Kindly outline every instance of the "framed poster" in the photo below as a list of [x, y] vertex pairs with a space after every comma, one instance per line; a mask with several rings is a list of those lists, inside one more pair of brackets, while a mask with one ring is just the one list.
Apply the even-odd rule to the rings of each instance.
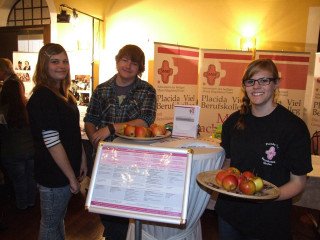
[[77, 100], [78, 106], [87, 106], [89, 103], [93, 89], [92, 87], [93, 83], [92, 74], [92, 68], [91, 55], [90, 51], [82, 50], [77, 51], [72, 51], [68, 52], [68, 54], [70, 65], [71, 85], [70, 89]]
[[192, 150], [183, 148], [168, 148], [145, 145], [125, 144], [119, 143], [101, 142], [98, 148], [86, 202], [86, 207], [88, 211], [98, 213], [128, 218], [174, 224], [184, 224], [186, 221], [188, 200], [192, 157]]
[[35, 70], [37, 61], [38, 53], [32, 52], [13, 52], [13, 67], [15, 72], [20, 79], [24, 84], [25, 88], [25, 94], [27, 98], [30, 98], [32, 89], [33, 89], [34, 85], [33, 81], [32, 80]]

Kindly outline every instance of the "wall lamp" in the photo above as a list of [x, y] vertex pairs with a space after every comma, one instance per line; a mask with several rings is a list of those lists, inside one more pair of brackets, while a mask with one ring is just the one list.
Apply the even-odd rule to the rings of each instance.
[[69, 18], [68, 24], [70, 21], [70, 16], [71, 15], [67, 14], [66, 10], [62, 10], [63, 8], [71, 10], [72, 12], [73, 17], [76, 18], [78, 17], [78, 13], [80, 13], [90, 17], [94, 20], [98, 20], [102, 22], [104, 21], [101, 19], [84, 12], [79, 10], [75, 8], [73, 8], [69, 6], [66, 4], [62, 4], [60, 5], [61, 11], [61, 13], [57, 15], [58, 21], [56, 22], [59, 22], [59, 16], [61, 16], [65, 17], [65, 15], [69, 16], [68, 20]]
[[254, 37], [241, 37], [240, 40], [240, 48], [242, 51], [246, 51], [250, 52], [251, 50], [252, 54], [252, 59], [255, 59], [256, 49], [256, 38]]
[[255, 49], [256, 47], [256, 38], [254, 37], [241, 37], [240, 40], [240, 49], [243, 51], [251, 51]]

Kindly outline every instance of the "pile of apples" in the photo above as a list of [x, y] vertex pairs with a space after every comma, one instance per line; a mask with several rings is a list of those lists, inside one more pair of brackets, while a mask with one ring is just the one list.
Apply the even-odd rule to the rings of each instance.
[[123, 133], [123, 135], [131, 137], [135, 137], [144, 138], [153, 137], [162, 136], [166, 134], [166, 129], [164, 125], [162, 125], [154, 123], [155, 124], [151, 124], [150, 127], [138, 126], [133, 126], [128, 124], [124, 126]]
[[233, 167], [228, 167], [230, 168], [219, 170], [215, 177], [215, 179], [216, 183], [225, 190], [233, 192], [239, 192], [246, 195], [254, 195], [254, 194], [259, 192], [263, 189], [264, 185], [263, 180], [261, 177], [256, 176], [253, 172], [249, 171], [245, 171], [241, 173], [237, 168]]

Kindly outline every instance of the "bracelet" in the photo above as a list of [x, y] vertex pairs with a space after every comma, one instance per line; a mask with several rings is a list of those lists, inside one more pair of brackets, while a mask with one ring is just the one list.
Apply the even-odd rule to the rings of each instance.
[[115, 129], [113, 124], [108, 124], [107, 126], [109, 130], [110, 134], [110, 135], [114, 135], [115, 133]]

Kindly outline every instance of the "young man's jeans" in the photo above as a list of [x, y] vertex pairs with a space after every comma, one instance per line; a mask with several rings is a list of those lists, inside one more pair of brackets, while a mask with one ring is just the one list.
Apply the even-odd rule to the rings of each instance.
[[38, 240], [65, 240], [65, 235], [64, 218], [66, 214], [68, 204], [72, 194], [70, 190], [70, 186], [68, 185], [64, 187], [56, 188], [49, 188], [39, 185], [40, 198], [41, 218], [39, 234]]
[[220, 217], [218, 217], [219, 233], [219, 240], [258, 240], [257, 238], [253, 238], [249, 237], [246, 236], [236, 229], [231, 225]]
[[127, 218], [118, 217], [114, 216], [106, 215], [100, 215], [101, 221], [104, 227], [104, 231], [103, 235], [106, 239], [107, 240], [126, 240], [127, 232], [128, 231], [129, 219]]
[[2, 162], [13, 184], [15, 194], [16, 204], [17, 209], [25, 209], [28, 207], [34, 206], [35, 202], [36, 192], [36, 184], [34, 178], [34, 163], [33, 156], [27, 154], [23, 156], [9, 157], [2, 157]]

